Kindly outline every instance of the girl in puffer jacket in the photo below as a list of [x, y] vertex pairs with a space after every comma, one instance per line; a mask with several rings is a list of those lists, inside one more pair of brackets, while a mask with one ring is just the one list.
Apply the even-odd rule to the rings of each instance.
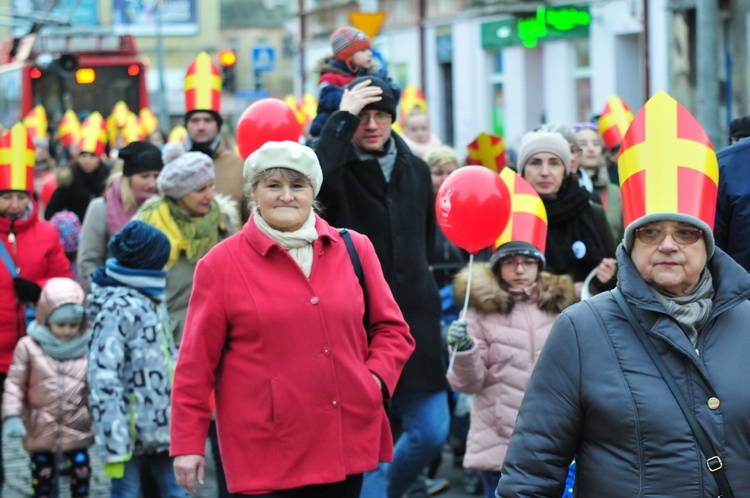
[[26, 336], [20, 339], [15, 348], [12, 362], [5, 384], [2, 407], [3, 435], [10, 437], [24, 437], [23, 446], [30, 453], [34, 496], [38, 498], [53, 496], [54, 480], [58, 478], [63, 457], [70, 468], [70, 493], [72, 497], [89, 497], [90, 464], [87, 449], [93, 442], [91, 414], [88, 407], [87, 366], [88, 345], [90, 337], [84, 314], [84, 292], [78, 283], [68, 278], [52, 278], [44, 285], [36, 310], [36, 319], [29, 325]]
[[[471, 277], [470, 307], [464, 320], [455, 321], [450, 327], [447, 340], [451, 350], [456, 350], [455, 361], [447, 376], [449, 382], [454, 391], [474, 395], [471, 412], [464, 467], [481, 470], [487, 497], [493, 497], [517, 414], [534, 365], [558, 314], [574, 302], [573, 282], [566, 276], [556, 276], [542, 271], [544, 264], [544, 254], [532, 244], [520, 241], [512, 241], [500, 246], [493, 254], [489, 262], [475, 264]], [[456, 301], [462, 303], [468, 283], [468, 272], [465, 268], [455, 278], [454, 288]]]

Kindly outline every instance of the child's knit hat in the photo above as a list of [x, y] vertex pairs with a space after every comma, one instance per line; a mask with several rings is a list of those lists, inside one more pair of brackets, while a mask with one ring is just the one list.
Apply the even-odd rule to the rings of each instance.
[[347, 26], [336, 29], [331, 36], [330, 41], [333, 51], [333, 55], [336, 60], [347, 63], [356, 52], [367, 49], [371, 49], [371, 44], [369, 38], [361, 31], [353, 27]]

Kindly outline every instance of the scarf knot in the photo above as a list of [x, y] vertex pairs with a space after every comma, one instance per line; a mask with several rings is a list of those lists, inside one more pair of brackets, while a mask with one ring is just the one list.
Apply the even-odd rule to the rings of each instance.
[[265, 235], [274, 242], [287, 251], [294, 260], [300, 267], [307, 278], [309, 279], [311, 273], [313, 258], [313, 250], [312, 243], [319, 238], [315, 226], [315, 215], [312, 209], [307, 219], [299, 229], [289, 232], [280, 231], [273, 228], [262, 218], [257, 207], [253, 219], [257, 228]]
[[708, 321], [712, 308], [715, 292], [713, 287], [712, 276], [708, 269], [704, 269], [698, 284], [692, 292], [680, 296], [676, 296], [650, 285], [649, 288], [657, 299], [677, 322], [688, 337], [694, 347], [696, 346], [699, 334]]

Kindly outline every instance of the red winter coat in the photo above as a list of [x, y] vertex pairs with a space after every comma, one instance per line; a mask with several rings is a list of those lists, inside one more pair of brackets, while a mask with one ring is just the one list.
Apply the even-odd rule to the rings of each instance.
[[316, 227], [319, 237], [313, 244], [314, 260], [309, 281], [292, 257], [258, 230], [251, 218], [241, 232], [219, 244], [198, 263], [172, 392], [171, 455], [203, 454], [211, 413], [207, 399], [215, 387], [217, 428], [229, 492], [252, 494], [344, 480], [347, 475], [373, 470], [379, 461], [392, 460], [392, 437], [383, 404], [383, 395], [370, 372], [379, 376], [388, 394], [393, 393], [402, 368], [415, 346], [407, 326], [384, 278], [374, 249], [368, 238], [350, 231], [362, 263], [369, 294], [370, 345], [363, 326], [364, 300], [345, 245], [338, 231], [317, 216]]
[[[0, 216], [0, 239], [19, 270], [19, 277], [32, 281], [43, 287], [48, 279], [54, 277], [71, 277], [70, 263], [59, 240], [59, 232], [51, 223], [38, 219], [37, 206], [33, 204], [34, 211], [25, 219], [16, 220], [14, 224], [15, 245], [8, 240], [11, 229], [11, 219]], [[0, 263], [0, 373], [7, 373], [12, 359], [14, 348], [19, 338], [25, 335], [24, 308], [16, 299], [12, 278], [4, 264]]]

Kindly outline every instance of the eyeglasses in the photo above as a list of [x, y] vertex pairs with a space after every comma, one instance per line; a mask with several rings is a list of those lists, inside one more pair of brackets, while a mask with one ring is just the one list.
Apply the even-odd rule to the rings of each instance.
[[665, 238], [668, 233], [678, 245], [690, 245], [696, 243], [703, 235], [703, 231], [697, 228], [687, 227], [682, 227], [675, 229], [664, 229], [660, 227], [647, 227], [635, 229], [635, 234], [639, 241], [647, 245], [656, 245], [661, 243]]
[[382, 113], [368, 114], [365, 113], [357, 115], [360, 121], [360, 125], [365, 124], [370, 120], [374, 120], [378, 124], [387, 124], [391, 123], [392, 119], [391, 115], [387, 113]]
[[598, 132], [598, 127], [596, 124], [589, 122], [585, 122], [587, 123], [574, 123], [571, 127], [575, 132], [579, 131], [583, 129], [588, 129], [593, 130]]
[[523, 265], [524, 268], [529, 268], [537, 266], [540, 263], [537, 259], [529, 257], [520, 259], [510, 257], [500, 261], [500, 266], [504, 268], [515, 268], [519, 265]]

